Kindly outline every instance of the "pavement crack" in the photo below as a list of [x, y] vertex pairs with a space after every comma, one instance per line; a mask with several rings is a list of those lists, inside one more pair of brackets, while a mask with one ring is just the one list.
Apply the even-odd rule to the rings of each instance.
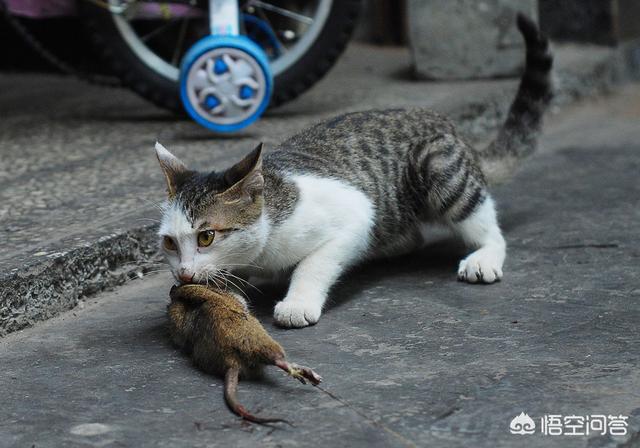
[[346, 407], [350, 409], [357, 414], [373, 425], [383, 430], [401, 442], [406, 446], [412, 448], [417, 448], [416, 444], [399, 433], [388, 427], [382, 422], [371, 417], [344, 399], [324, 388], [316, 384], [315, 387], [334, 400]]
[[442, 420], [452, 415], [456, 412], [460, 410], [460, 408], [456, 406], [454, 406], [449, 409], [435, 418], [435, 422], [436, 421]]
[[619, 244], [611, 243], [603, 243], [599, 244], [595, 243], [593, 244], [584, 244], [566, 245], [552, 246], [547, 248], [554, 249], [558, 249], [562, 250], [569, 249], [579, 249], [592, 248], [599, 249], [620, 248]]

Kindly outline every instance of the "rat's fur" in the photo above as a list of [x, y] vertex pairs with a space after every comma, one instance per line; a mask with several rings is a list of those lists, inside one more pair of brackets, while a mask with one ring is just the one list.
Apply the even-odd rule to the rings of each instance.
[[274, 365], [284, 370], [290, 375], [304, 383], [305, 379], [317, 385], [322, 379], [310, 369], [286, 362], [284, 349], [272, 339], [256, 318], [251, 315], [243, 304], [231, 294], [204, 286], [191, 284], [171, 288], [171, 302], [168, 307], [171, 337], [178, 347], [191, 354], [195, 364], [203, 370], [225, 376], [225, 398], [230, 410], [245, 419], [257, 423], [282, 422], [282, 419], [259, 418], [248, 412], [236, 399], [236, 391], [239, 375], [248, 375], [260, 369], [265, 365]]

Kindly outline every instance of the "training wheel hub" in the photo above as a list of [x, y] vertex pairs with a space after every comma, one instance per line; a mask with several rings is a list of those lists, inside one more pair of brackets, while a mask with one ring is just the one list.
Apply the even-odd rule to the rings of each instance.
[[247, 126], [257, 120], [267, 107], [270, 99], [273, 81], [266, 55], [258, 45], [243, 36], [208, 36], [198, 42], [188, 51], [183, 60], [181, 68], [181, 99], [186, 110], [193, 119], [205, 127], [218, 132], [231, 132]]

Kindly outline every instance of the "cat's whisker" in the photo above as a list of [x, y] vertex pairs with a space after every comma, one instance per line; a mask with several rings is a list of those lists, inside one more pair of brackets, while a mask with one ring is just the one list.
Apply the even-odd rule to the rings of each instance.
[[162, 212], [165, 212], [164, 201], [155, 201], [142, 197], [138, 198], [138, 199], [147, 203], [147, 204], [152, 206]]
[[219, 273], [220, 277], [224, 279], [224, 281], [229, 283], [239, 290], [245, 298], [247, 295], [244, 289], [239, 286], [239, 285], [229, 278], [228, 279], [227, 274], [220, 270], [216, 271]]
[[124, 280], [121, 284], [122, 285], [128, 285], [130, 282], [138, 280], [142, 280], [146, 274], [144, 274], [141, 276], [134, 274], [136, 273], [131, 272], [126, 274], [125, 273], [126, 277]]
[[[484, 149], [473, 149], [455, 130], [448, 120], [426, 109], [389, 110], [350, 113], [318, 124], [284, 143], [275, 156], [262, 157], [261, 145], [227, 171], [210, 175], [189, 170], [184, 163], [161, 146], [157, 146], [157, 154], [171, 196], [178, 198], [159, 206], [170, 235], [177, 236], [169, 261], [187, 268], [223, 288], [233, 288], [245, 296], [244, 286], [256, 287], [240, 276], [241, 271], [260, 270], [290, 279], [289, 295], [307, 294], [303, 301], [284, 300], [273, 313], [277, 322], [286, 326], [300, 327], [317, 323], [329, 290], [348, 269], [358, 263], [378, 256], [399, 255], [422, 246], [417, 230], [429, 222], [445, 224], [477, 250], [459, 263], [458, 278], [463, 281], [490, 283], [501, 279], [506, 247], [497, 219], [494, 202], [487, 190], [488, 181], [501, 181], [514, 170], [516, 162], [533, 152], [541, 126], [542, 115], [552, 96], [552, 58], [547, 41], [532, 21], [519, 14], [517, 26], [525, 39], [527, 62], [517, 95], [495, 140]], [[198, 234], [212, 225], [212, 215], [225, 216], [225, 228], [238, 230], [233, 237], [201, 240]], [[268, 220], [270, 209], [282, 215], [282, 220]], [[190, 256], [181, 260], [178, 249]]]
[[207, 275], [207, 281], [210, 279], [215, 284], [217, 288], [222, 289], [218, 283], [216, 278], [215, 275], [211, 275], [213, 274], [208, 272]]
[[142, 271], [142, 274], [145, 275], [160, 273], [171, 272], [171, 270], [167, 269], [162, 269], [158, 270], [154, 270], [146, 271]]
[[231, 259], [235, 257], [243, 257], [244, 255], [243, 253], [237, 252], [228, 252], [230, 253], [226, 253], [225, 256], [226, 259]]
[[252, 286], [249, 282], [228, 272], [224, 272], [223, 276], [233, 278], [242, 285], [245, 285]]
[[138, 218], [137, 221], [148, 221], [156, 223], [161, 223], [161, 220], [156, 219], [152, 218]]
[[247, 280], [232, 273], [226, 270], [224, 270], [224, 275], [228, 275], [247, 285], [252, 287], [259, 291], [257, 287], [255, 287], [252, 283]]
[[[228, 264], [224, 262], [220, 264], [227, 266], [248, 266], [253, 267], [259, 269], [264, 269], [264, 268], [254, 263], [246, 263]], [[225, 259], [232, 259], [232, 258], [240, 256], [241, 257], [245, 255], [245, 254], [237, 252], [233, 252], [235, 253], [229, 253], [225, 254]]]
[[262, 267], [254, 264], [238, 263], [224, 263], [223, 262], [224, 266], [244, 267], [250, 267], [262, 270], [265, 269]]
[[122, 268], [127, 270], [126, 275], [130, 278], [139, 278], [137, 273], [141, 273], [142, 275], [146, 275], [150, 273], [163, 272], [171, 272], [171, 270], [165, 267], [165, 265], [159, 263], [139, 264], [139, 262], [132, 261], [122, 265]]
[[251, 283], [247, 280], [237, 276], [226, 270], [224, 270], [224, 275], [228, 275], [247, 285], [251, 287], [260, 293], [263, 294], [263, 292], [257, 287]]

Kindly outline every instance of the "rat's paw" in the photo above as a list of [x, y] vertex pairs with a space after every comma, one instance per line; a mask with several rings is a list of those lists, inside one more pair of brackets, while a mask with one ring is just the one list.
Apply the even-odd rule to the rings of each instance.
[[284, 327], [291, 328], [302, 328], [317, 323], [321, 314], [321, 307], [310, 303], [291, 300], [283, 300], [276, 304], [274, 312], [274, 317], [277, 324]]
[[299, 379], [303, 384], [305, 378], [311, 382], [315, 387], [322, 382], [322, 377], [308, 367], [302, 366], [297, 365], [299, 364], [292, 364], [291, 367], [293, 371], [292, 376]]
[[503, 275], [502, 268], [502, 258], [499, 253], [489, 248], [483, 248], [471, 254], [466, 258], [460, 262], [458, 273], [458, 279], [470, 283], [492, 283], [501, 280]]

